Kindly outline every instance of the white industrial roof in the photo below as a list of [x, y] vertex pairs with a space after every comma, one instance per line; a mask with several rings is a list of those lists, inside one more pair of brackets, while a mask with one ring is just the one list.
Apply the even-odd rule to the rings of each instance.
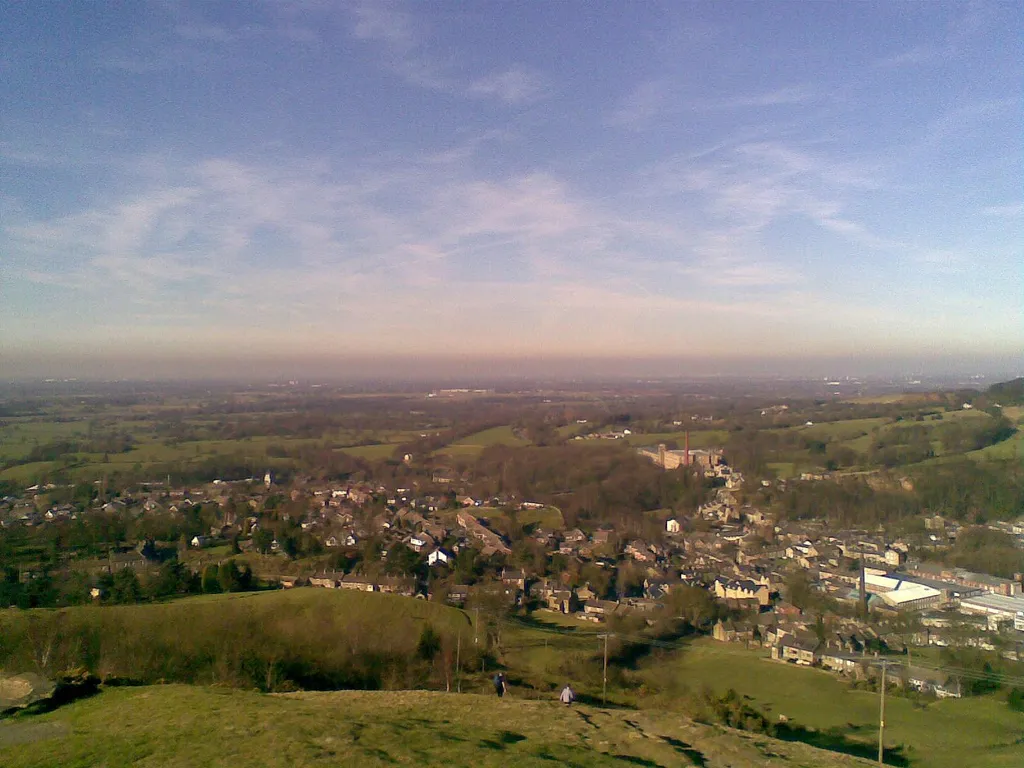
[[1019, 611], [1024, 610], [1024, 597], [1013, 597], [991, 594], [983, 594], [960, 600], [961, 608], [969, 610], [981, 610], [987, 613], [997, 612], [1012, 615]]

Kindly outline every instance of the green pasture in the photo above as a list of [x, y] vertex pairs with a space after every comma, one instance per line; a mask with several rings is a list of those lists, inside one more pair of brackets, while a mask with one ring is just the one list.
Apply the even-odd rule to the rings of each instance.
[[559, 509], [555, 507], [548, 506], [540, 509], [528, 509], [520, 510], [517, 515], [517, 520], [523, 525], [529, 525], [536, 524], [541, 527], [555, 530], [559, 530], [565, 527], [563, 515]]
[[[686, 431], [640, 434], [632, 434], [624, 438], [625, 442], [630, 445], [639, 447], [644, 446], [656, 446], [661, 443], [676, 442], [681, 450], [685, 446], [686, 438]], [[724, 430], [689, 431], [689, 444], [692, 449], [704, 449], [721, 447], [728, 438], [728, 432]]]
[[[564, 528], [564, 519], [560, 510], [555, 507], [548, 506], [538, 509], [522, 509], [514, 511], [516, 521], [523, 526], [536, 524], [542, 527], [557, 530]], [[475, 507], [468, 509], [470, 513], [482, 520], [489, 520], [500, 519], [507, 520], [511, 517], [508, 511], [493, 507]]]
[[441, 456], [448, 456], [454, 458], [476, 459], [485, 448], [479, 445], [467, 445], [451, 444], [434, 452], [434, 455]]
[[504, 425], [484, 430], [468, 436], [452, 443], [450, 447], [459, 446], [470, 446], [482, 448], [498, 445], [504, 445], [519, 447], [530, 445], [528, 441], [516, 435], [510, 425]]
[[[853, 419], [841, 421], [815, 423], [811, 426], [803, 425], [788, 427], [785, 431], [795, 431], [806, 437], [811, 439], [842, 442], [856, 439], [869, 434], [874, 430], [883, 426], [892, 420], [883, 417], [875, 418]], [[769, 430], [773, 431], [782, 431], [784, 430]]]
[[774, 472], [779, 479], [790, 479], [797, 476], [797, 464], [793, 462], [770, 462], [766, 464], [767, 469]]
[[374, 444], [372, 445], [352, 446], [336, 449], [354, 457], [373, 461], [390, 458], [394, 453], [398, 444]]
[[0, 460], [11, 458], [20, 458], [27, 455], [35, 446], [86, 434], [88, 427], [87, 422], [80, 420], [62, 422], [38, 418], [15, 417], [0, 420], [5, 424], [0, 427]]
[[1002, 408], [1002, 412], [1005, 417], [1015, 424], [1020, 424], [1024, 423], [1024, 406], [1007, 406]]
[[[831, 673], [768, 660], [764, 651], [749, 651], [739, 646], [702, 639], [675, 655], [675, 659], [652, 664], [643, 671], [653, 681], [669, 681], [676, 686], [698, 692], [705, 685], [718, 692], [734, 689], [775, 720], [781, 714], [802, 725], [822, 730], [836, 729], [850, 739], [877, 740], [879, 694], [852, 689], [846, 682]], [[1004, 768], [1024, 764], [1024, 742], [1020, 741], [1024, 727], [1024, 716], [1014, 712], [997, 696], [934, 701], [925, 704], [900, 696], [889, 696], [886, 705], [886, 744], [905, 746], [912, 765], [957, 768], [961, 766]]]
[[8, 468], [0, 473], [0, 480], [4, 480], [29, 485], [38, 482], [52, 471], [60, 466], [58, 462], [34, 462]]
[[445, 455], [455, 458], [474, 459], [486, 448], [496, 445], [505, 445], [513, 447], [524, 447], [530, 445], [530, 442], [516, 435], [510, 425], [504, 425], [483, 430], [465, 437], [435, 451], [435, 455]]
[[952, 458], [966, 457], [978, 461], [996, 461], [1017, 460], [1024, 455], [1024, 429], [1020, 429], [1015, 435], [1006, 440], [984, 448], [948, 457], [940, 457], [931, 461], [940, 461], [944, 458], [948, 460]]
[[590, 426], [589, 424], [580, 424], [572, 423], [557, 428], [556, 431], [560, 437], [568, 439], [573, 437], [578, 434], [581, 434], [587, 431]]

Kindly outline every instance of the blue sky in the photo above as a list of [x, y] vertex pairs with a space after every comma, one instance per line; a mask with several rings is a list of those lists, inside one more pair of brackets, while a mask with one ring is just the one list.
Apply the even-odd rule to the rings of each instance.
[[282, 2], [6, 3], [0, 12], [0, 352], [14, 371], [42, 365], [72, 373], [83, 357], [117, 367], [128, 359], [220, 362], [389, 358], [645, 358], [742, 361], [857, 360], [1020, 363], [1024, 342], [1021, 36], [1024, 26], [1019, 3], [738, 3], [488, 2], [398, 3]]

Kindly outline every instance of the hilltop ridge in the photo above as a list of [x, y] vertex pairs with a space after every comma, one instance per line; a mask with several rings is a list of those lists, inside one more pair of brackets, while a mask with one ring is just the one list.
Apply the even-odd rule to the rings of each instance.
[[607, 709], [585, 706], [564, 707], [557, 702], [421, 691], [375, 692], [353, 691], [268, 694], [216, 688], [170, 685], [108, 689], [50, 713], [0, 722], [0, 761], [9, 768], [104, 765], [190, 766], [194, 765], [299, 766], [391, 765], [500, 766], [627, 766], [803, 766], [810, 768], [869, 765], [857, 758], [721, 727], [698, 724], [668, 712]]

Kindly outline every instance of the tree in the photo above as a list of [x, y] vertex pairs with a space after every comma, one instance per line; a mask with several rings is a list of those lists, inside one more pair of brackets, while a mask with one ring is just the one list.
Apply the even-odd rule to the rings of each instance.
[[421, 658], [427, 661], [431, 661], [441, 649], [441, 637], [428, 621], [424, 626], [417, 645], [417, 655]]
[[393, 575], [400, 575], [404, 576], [417, 575], [422, 571], [423, 560], [421, 556], [404, 544], [397, 544], [389, 549], [386, 561], [386, 573]]
[[241, 568], [239, 572], [238, 579], [239, 589], [242, 591], [248, 591], [254, 588], [254, 576], [250, 566], [246, 562]]
[[241, 574], [234, 560], [229, 560], [220, 564], [218, 571], [218, 583], [222, 592], [236, 592], [241, 590]]
[[187, 594], [190, 590], [190, 575], [184, 564], [172, 559], [161, 566], [157, 575], [150, 586], [150, 594], [156, 598], [168, 597], [181, 594]]
[[272, 532], [263, 528], [259, 528], [252, 535], [253, 544], [258, 553], [266, 555], [271, 552], [274, 537]]
[[1007, 695], [1007, 701], [1010, 708], [1015, 711], [1024, 713], [1024, 688], [1011, 688]]
[[666, 597], [667, 606], [674, 616], [685, 619], [693, 628], [699, 630], [715, 619], [718, 613], [718, 605], [714, 598], [708, 590], [700, 587], [686, 585], [670, 590]]
[[294, 536], [289, 534], [284, 536], [280, 543], [282, 549], [289, 558], [296, 559], [299, 553], [299, 547], [297, 538]]
[[23, 590], [19, 578], [19, 574], [17, 568], [9, 567], [4, 569], [3, 578], [0, 582], [0, 607], [5, 608], [19, 604]]
[[216, 565], [209, 565], [204, 569], [202, 579], [202, 589], [203, 593], [211, 594], [220, 592], [219, 570]]
[[811, 607], [815, 597], [812, 585], [805, 571], [801, 569], [793, 571], [787, 578], [784, 589], [787, 600], [801, 610], [806, 610]]
[[110, 590], [110, 601], [116, 604], [129, 604], [139, 602], [142, 598], [142, 590], [137, 576], [132, 568], [123, 568], [114, 575]]

